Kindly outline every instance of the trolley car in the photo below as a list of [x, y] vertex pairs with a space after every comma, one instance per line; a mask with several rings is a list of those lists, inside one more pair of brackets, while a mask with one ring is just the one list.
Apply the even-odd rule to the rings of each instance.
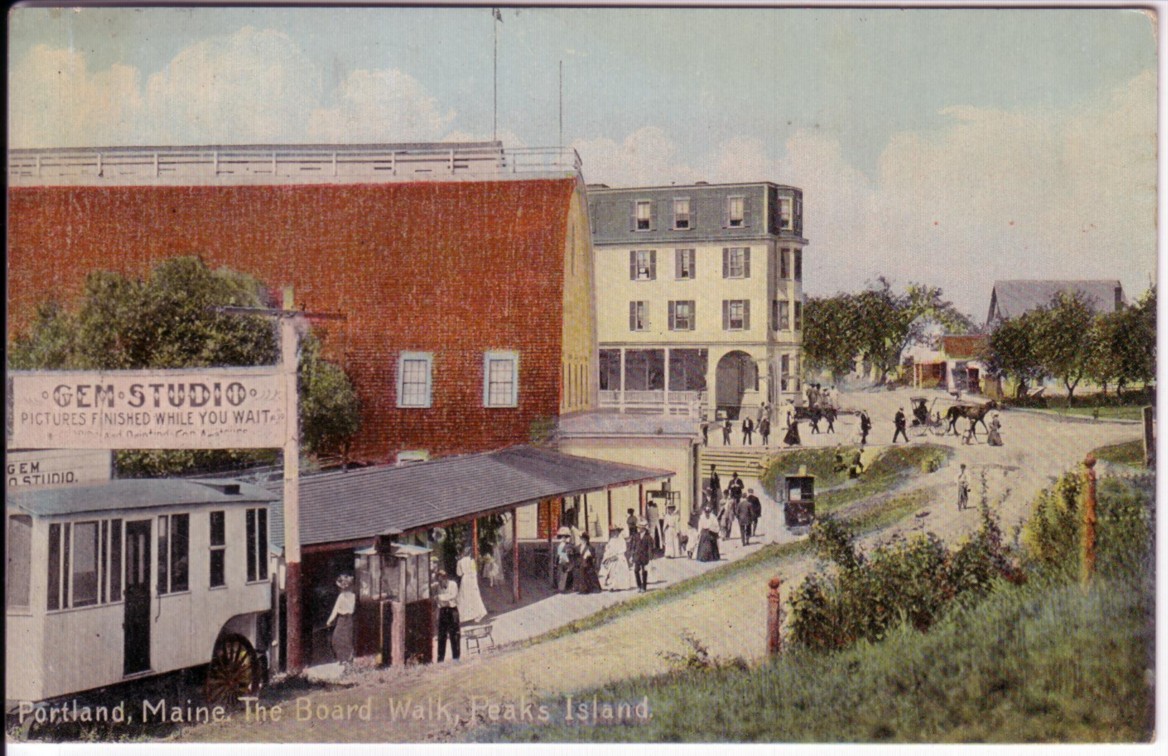
[[40, 702], [121, 682], [208, 664], [206, 695], [212, 701], [229, 700], [258, 689], [265, 673], [272, 600], [268, 547], [268, 504], [276, 497], [258, 486], [232, 481], [155, 479], [127, 480], [52, 489], [8, 491], [7, 498], [7, 703]]

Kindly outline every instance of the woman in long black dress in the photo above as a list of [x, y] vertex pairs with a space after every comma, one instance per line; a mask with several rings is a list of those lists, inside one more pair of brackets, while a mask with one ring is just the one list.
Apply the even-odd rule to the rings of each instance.
[[784, 444], [788, 446], [799, 446], [801, 443], [798, 426], [798, 421], [792, 417], [788, 426], [788, 428], [784, 438]]
[[601, 587], [598, 572], [595, 549], [591, 546], [589, 535], [585, 532], [580, 534], [579, 555], [577, 565], [576, 590], [580, 593], [586, 593], [601, 592]]
[[703, 508], [703, 512], [698, 524], [699, 534], [699, 540], [695, 555], [696, 561], [720, 561], [720, 555], [718, 544], [719, 523], [709, 506]]

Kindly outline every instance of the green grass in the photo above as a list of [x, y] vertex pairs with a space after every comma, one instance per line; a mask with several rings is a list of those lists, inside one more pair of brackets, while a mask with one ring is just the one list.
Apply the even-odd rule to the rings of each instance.
[[1117, 420], [1129, 420], [1138, 421], [1142, 419], [1142, 406], [1103, 406], [1097, 407], [1083, 406], [1085, 407], [1075, 406], [1070, 408], [1064, 407], [1034, 410], [1045, 414], [1058, 415], [1067, 415], [1079, 417], [1095, 417], [1096, 411], [1098, 419]]
[[1004, 743], [1149, 741], [1154, 723], [1154, 704], [1149, 679], [1155, 643], [1151, 594], [1134, 583], [1098, 584], [1087, 593], [1074, 584], [1002, 587], [978, 605], [951, 613], [926, 634], [901, 626], [880, 644], [863, 643], [833, 655], [791, 650], [769, 663], [745, 671], [730, 669], [677, 670], [655, 677], [625, 681], [578, 695], [576, 700], [639, 701], [647, 695], [653, 718], [634, 727], [572, 726], [554, 720], [547, 725], [495, 728], [471, 733], [481, 741], [808, 742], [989, 742]]
[[1140, 467], [1144, 465], [1143, 441], [1137, 440], [1129, 442], [1101, 447], [1091, 451], [1097, 459], [1113, 463]]
[[872, 497], [894, 488], [909, 478], [926, 470], [935, 471], [945, 465], [954, 452], [951, 448], [925, 444], [889, 447], [875, 459], [853, 485], [826, 491], [816, 499], [816, 515], [829, 514], [855, 502]]

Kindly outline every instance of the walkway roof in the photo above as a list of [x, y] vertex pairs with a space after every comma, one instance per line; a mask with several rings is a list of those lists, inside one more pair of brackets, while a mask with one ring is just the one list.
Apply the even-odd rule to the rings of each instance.
[[[674, 472], [569, 455], [530, 446], [517, 446], [491, 452], [441, 458], [433, 461], [396, 466], [373, 467], [300, 478], [300, 502], [301, 546], [369, 540], [391, 531], [407, 532], [499, 513], [546, 499], [580, 494], [670, 477]], [[283, 521], [282, 504], [272, 507], [271, 538], [274, 545], [283, 545]], [[269, 485], [279, 487], [278, 481]]]

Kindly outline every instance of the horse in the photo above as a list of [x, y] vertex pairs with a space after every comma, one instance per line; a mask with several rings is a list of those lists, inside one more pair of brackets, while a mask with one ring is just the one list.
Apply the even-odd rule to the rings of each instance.
[[977, 406], [969, 406], [963, 405], [951, 406], [946, 413], [946, 418], [949, 424], [948, 429], [956, 435], [961, 435], [956, 429], [956, 423], [959, 418], [965, 418], [971, 421], [971, 427], [975, 427], [979, 421], [988, 434], [989, 430], [984, 419], [989, 412], [997, 408], [996, 401], [991, 400], [984, 404]]

